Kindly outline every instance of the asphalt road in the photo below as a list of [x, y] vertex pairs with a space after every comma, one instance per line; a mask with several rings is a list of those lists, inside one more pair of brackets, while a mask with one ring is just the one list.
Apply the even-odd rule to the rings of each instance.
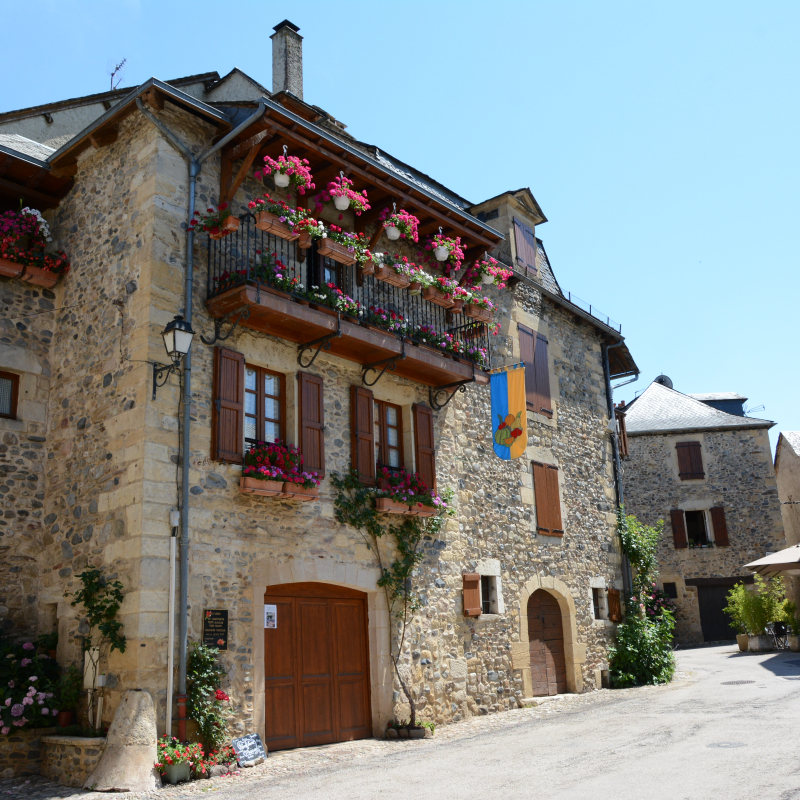
[[459, 800], [528, 798], [614, 800], [649, 800], [660, 798], [761, 798], [800, 799], [800, 653], [741, 654], [731, 645], [678, 652], [679, 670], [690, 673], [689, 677], [669, 687], [650, 688], [617, 697], [609, 691], [601, 702], [570, 709], [566, 703], [562, 712], [492, 731], [473, 732], [462, 737], [421, 742], [419, 746], [329, 765], [300, 774], [255, 781], [213, 793], [220, 800], [264, 798], [373, 800], [394, 797]]

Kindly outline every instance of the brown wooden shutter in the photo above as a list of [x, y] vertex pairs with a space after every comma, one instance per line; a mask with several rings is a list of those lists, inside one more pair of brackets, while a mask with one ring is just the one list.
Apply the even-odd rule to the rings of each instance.
[[480, 591], [480, 575], [473, 573], [462, 574], [463, 584], [463, 595], [464, 615], [470, 617], [475, 617], [480, 616], [481, 612]]
[[608, 619], [614, 622], [620, 622], [622, 619], [620, 594], [619, 590], [612, 588], [607, 589], [608, 611]]
[[687, 548], [687, 541], [684, 512], [681, 510], [672, 510], [670, 513], [673, 532], [674, 545], [675, 549]]
[[680, 442], [675, 445], [678, 459], [679, 475], [680, 480], [696, 479], [700, 479], [704, 478], [704, 472], [702, 458], [701, 446], [700, 442]]
[[534, 362], [535, 388], [535, 400], [536, 406], [535, 411], [551, 418], [553, 417], [550, 389], [550, 382], [548, 356], [548, 341], [542, 334], [536, 333], [536, 346]]
[[304, 470], [308, 472], [316, 472], [321, 477], [325, 476], [324, 410], [323, 379], [310, 373], [298, 372], [299, 390], [300, 450], [304, 458]]
[[710, 509], [714, 536], [715, 546], [729, 546], [729, 540], [724, 507], [713, 507]]
[[534, 231], [524, 223], [515, 218], [513, 219], [517, 265], [525, 271], [526, 275], [531, 276], [535, 276], [537, 272], [536, 261], [536, 252], [537, 248]]
[[245, 360], [243, 354], [225, 348], [215, 347], [214, 352], [213, 391], [212, 404], [212, 459], [219, 461], [242, 464], [243, 460], [244, 442], [244, 410]]
[[413, 404], [413, 410], [416, 471], [427, 485], [432, 489], [436, 489], [436, 474], [434, 440], [433, 415], [431, 409], [421, 404]]
[[376, 481], [376, 470], [374, 424], [374, 397], [372, 391], [352, 384], [351, 389], [351, 458], [352, 466], [363, 484], [373, 486]]
[[558, 479], [558, 467], [537, 462], [532, 462], [537, 524], [537, 532], [546, 535], [563, 535]]
[[534, 364], [535, 348], [535, 333], [524, 325], [518, 324], [518, 332], [520, 348], [520, 360], [525, 363], [525, 377], [526, 404], [528, 409], [536, 411], [535, 368]]
[[551, 532], [555, 534], [563, 534], [558, 476], [559, 472], [558, 467], [551, 465], [547, 465], [547, 491], [549, 507], [549, 512], [548, 516], [551, 528]]
[[617, 423], [618, 433], [618, 444], [620, 457], [626, 457], [629, 455], [627, 434], [626, 429], [626, 413], [616, 408], [615, 413], [615, 418]]

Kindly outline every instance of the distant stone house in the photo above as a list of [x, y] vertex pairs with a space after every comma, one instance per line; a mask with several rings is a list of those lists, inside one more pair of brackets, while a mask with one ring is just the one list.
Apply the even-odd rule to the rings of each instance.
[[[775, 455], [774, 467], [787, 547], [800, 544], [800, 431], [784, 431], [779, 434]], [[800, 606], [800, 577], [787, 577], [786, 582], [788, 593]]]
[[[615, 528], [616, 499], [609, 380], [638, 373], [620, 331], [564, 296], [534, 230], [546, 220], [529, 189], [509, 192], [477, 205], [386, 153], [352, 137], [341, 122], [302, 99], [301, 38], [291, 23], [281, 23], [274, 36], [273, 92], [239, 71], [205, 74], [0, 114], [1, 208], [17, 209], [20, 196], [44, 209], [55, 239], [71, 258], [73, 270], [50, 291], [11, 277], [0, 282], [0, 448], [2, 625], [17, 636], [58, 630], [60, 663], [77, 662], [84, 627], [64, 594], [77, 588], [76, 574], [94, 565], [124, 583], [122, 616], [129, 649], [107, 659], [109, 714], [127, 687], [149, 689], [157, 703], [159, 730], [166, 729], [171, 509], [178, 508], [187, 524], [187, 635], [201, 639], [206, 611], [227, 613], [227, 648], [221, 655], [228, 671], [236, 731], [258, 731], [272, 749], [381, 734], [390, 718], [409, 716], [388, 655], [399, 643], [378, 582], [381, 573], [359, 534], [335, 522], [331, 473], [355, 468], [367, 484], [374, 483], [376, 464], [420, 472], [440, 489], [452, 489], [455, 515], [426, 546], [416, 580], [420, 605], [400, 660], [423, 717], [442, 723], [518, 707], [526, 696], [593, 689], [601, 680], [614, 627], [613, 599], [622, 587], [621, 559]], [[246, 203], [266, 190], [251, 174], [262, 158], [284, 153], [310, 160], [318, 191], [342, 171], [368, 192], [372, 209], [359, 217], [325, 208], [322, 219], [369, 236], [375, 249], [388, 250], [379, 213], [394, 203], [421, 218], [421, 239], [439, 229], [462, 239], [468, 262], [493, 252], [514, 270], [508, 289], [485, 288], [498, 305], [499, 336], [410, 292], [359, 274], [357, 268], [258, 229]], [[301, 448], [307, 468], [323, 475], [318, 501], [253, 496], [239, 491], [243, 454], [253, 442], [277, 437]], [[332, 283], [368, 307], [380, 304], [417, 325], [406, 337], [381, 324], [359, 325], [279, 289], [252, 272], [256, 251], [273, 255], [306, 286]], [[487, 369], [523, 361], [527, 369], [528, 448], [524, 458], [502, 462], [493, 452]], [[197, 208], [227, 200], [240, 228], [219, 241], [187, 233], [190, 182], [181, 142], [196, 157], [221, 143], [196, 176]], [[181, 313], [198, 333], [179, 377], [161, 374], [156, 388], [153, 364], [165, 362], [162, 329]], [[487, 350], [486, 361], [434, 351], [414, 336], [425, 323]], [[420, 249], [400, 240], [396, 252], [418, 260]], [[292, 203], [308, 200], [271, 185], [268, 191]], [[190, 373], [190, 402], [180, 403]], [[311, 657], [317, 677], [302, 672]]]
[[662, 375], [624, 409], [629, 454], [624, 460], [625, 510], [651, 526], [664, 519], [664, 532], [657, 555], [662, 587], [677, 603], [676, 642], [688, 644], [732, 638], [735, 634], [722, 610], [727, 592], [736, 581], [753, 582], [743, 565], [783, 546], [784, 534], [767, 430], [776, 423], [744, 416], [744, 397], [731, 393], [687, 395], [673, 389], [670, 379]]

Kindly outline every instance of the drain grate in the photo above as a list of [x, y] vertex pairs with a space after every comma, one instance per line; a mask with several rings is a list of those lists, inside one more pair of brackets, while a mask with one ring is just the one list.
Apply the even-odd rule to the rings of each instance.
[[722, 682], [721, 686], [722, 685], [735, 685], [752, 684], [756, 682], [753, 680], [736, 680], [732, 681]]

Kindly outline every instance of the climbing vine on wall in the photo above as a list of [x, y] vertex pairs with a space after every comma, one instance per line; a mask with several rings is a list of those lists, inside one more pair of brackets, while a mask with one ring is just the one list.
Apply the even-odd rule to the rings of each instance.
[[[410, 690], [399, 669], [399, 661], [405, 643], [406, 631], [412, 615], [420, 607], [413, 581], [415, 570], [423, 558], [421, 548], [424, 538], [438, 535], [446, 514], [453, 514], [449, 509], [452, 490], [446, 490], [440, 494], [444, 502], [442, 510], [437, 516], [423, 518], [408, 516], [398, 523], [392, 522], [391, 517], [378, 512], [375, 507], [375, 489], [363, 485], [356, 472], [352, 470], [344, 476], [333, 472], [331, 478], [337, 494], [334, 500], [336, 521], [354, 527], [364, 539], [367, 547], [373, 552], [381, 573], [378, 584], [385, 592], [390, 615], [399, 622], [400, 635], [396, 650], [390, 645], [390, 653], [396, 676], [409, 703], [411, 716], [410, 725], [416, 727], [416, 705]], [[387, 564], [378, 543], [390, 536], [396, 549], [396, 558]]]

